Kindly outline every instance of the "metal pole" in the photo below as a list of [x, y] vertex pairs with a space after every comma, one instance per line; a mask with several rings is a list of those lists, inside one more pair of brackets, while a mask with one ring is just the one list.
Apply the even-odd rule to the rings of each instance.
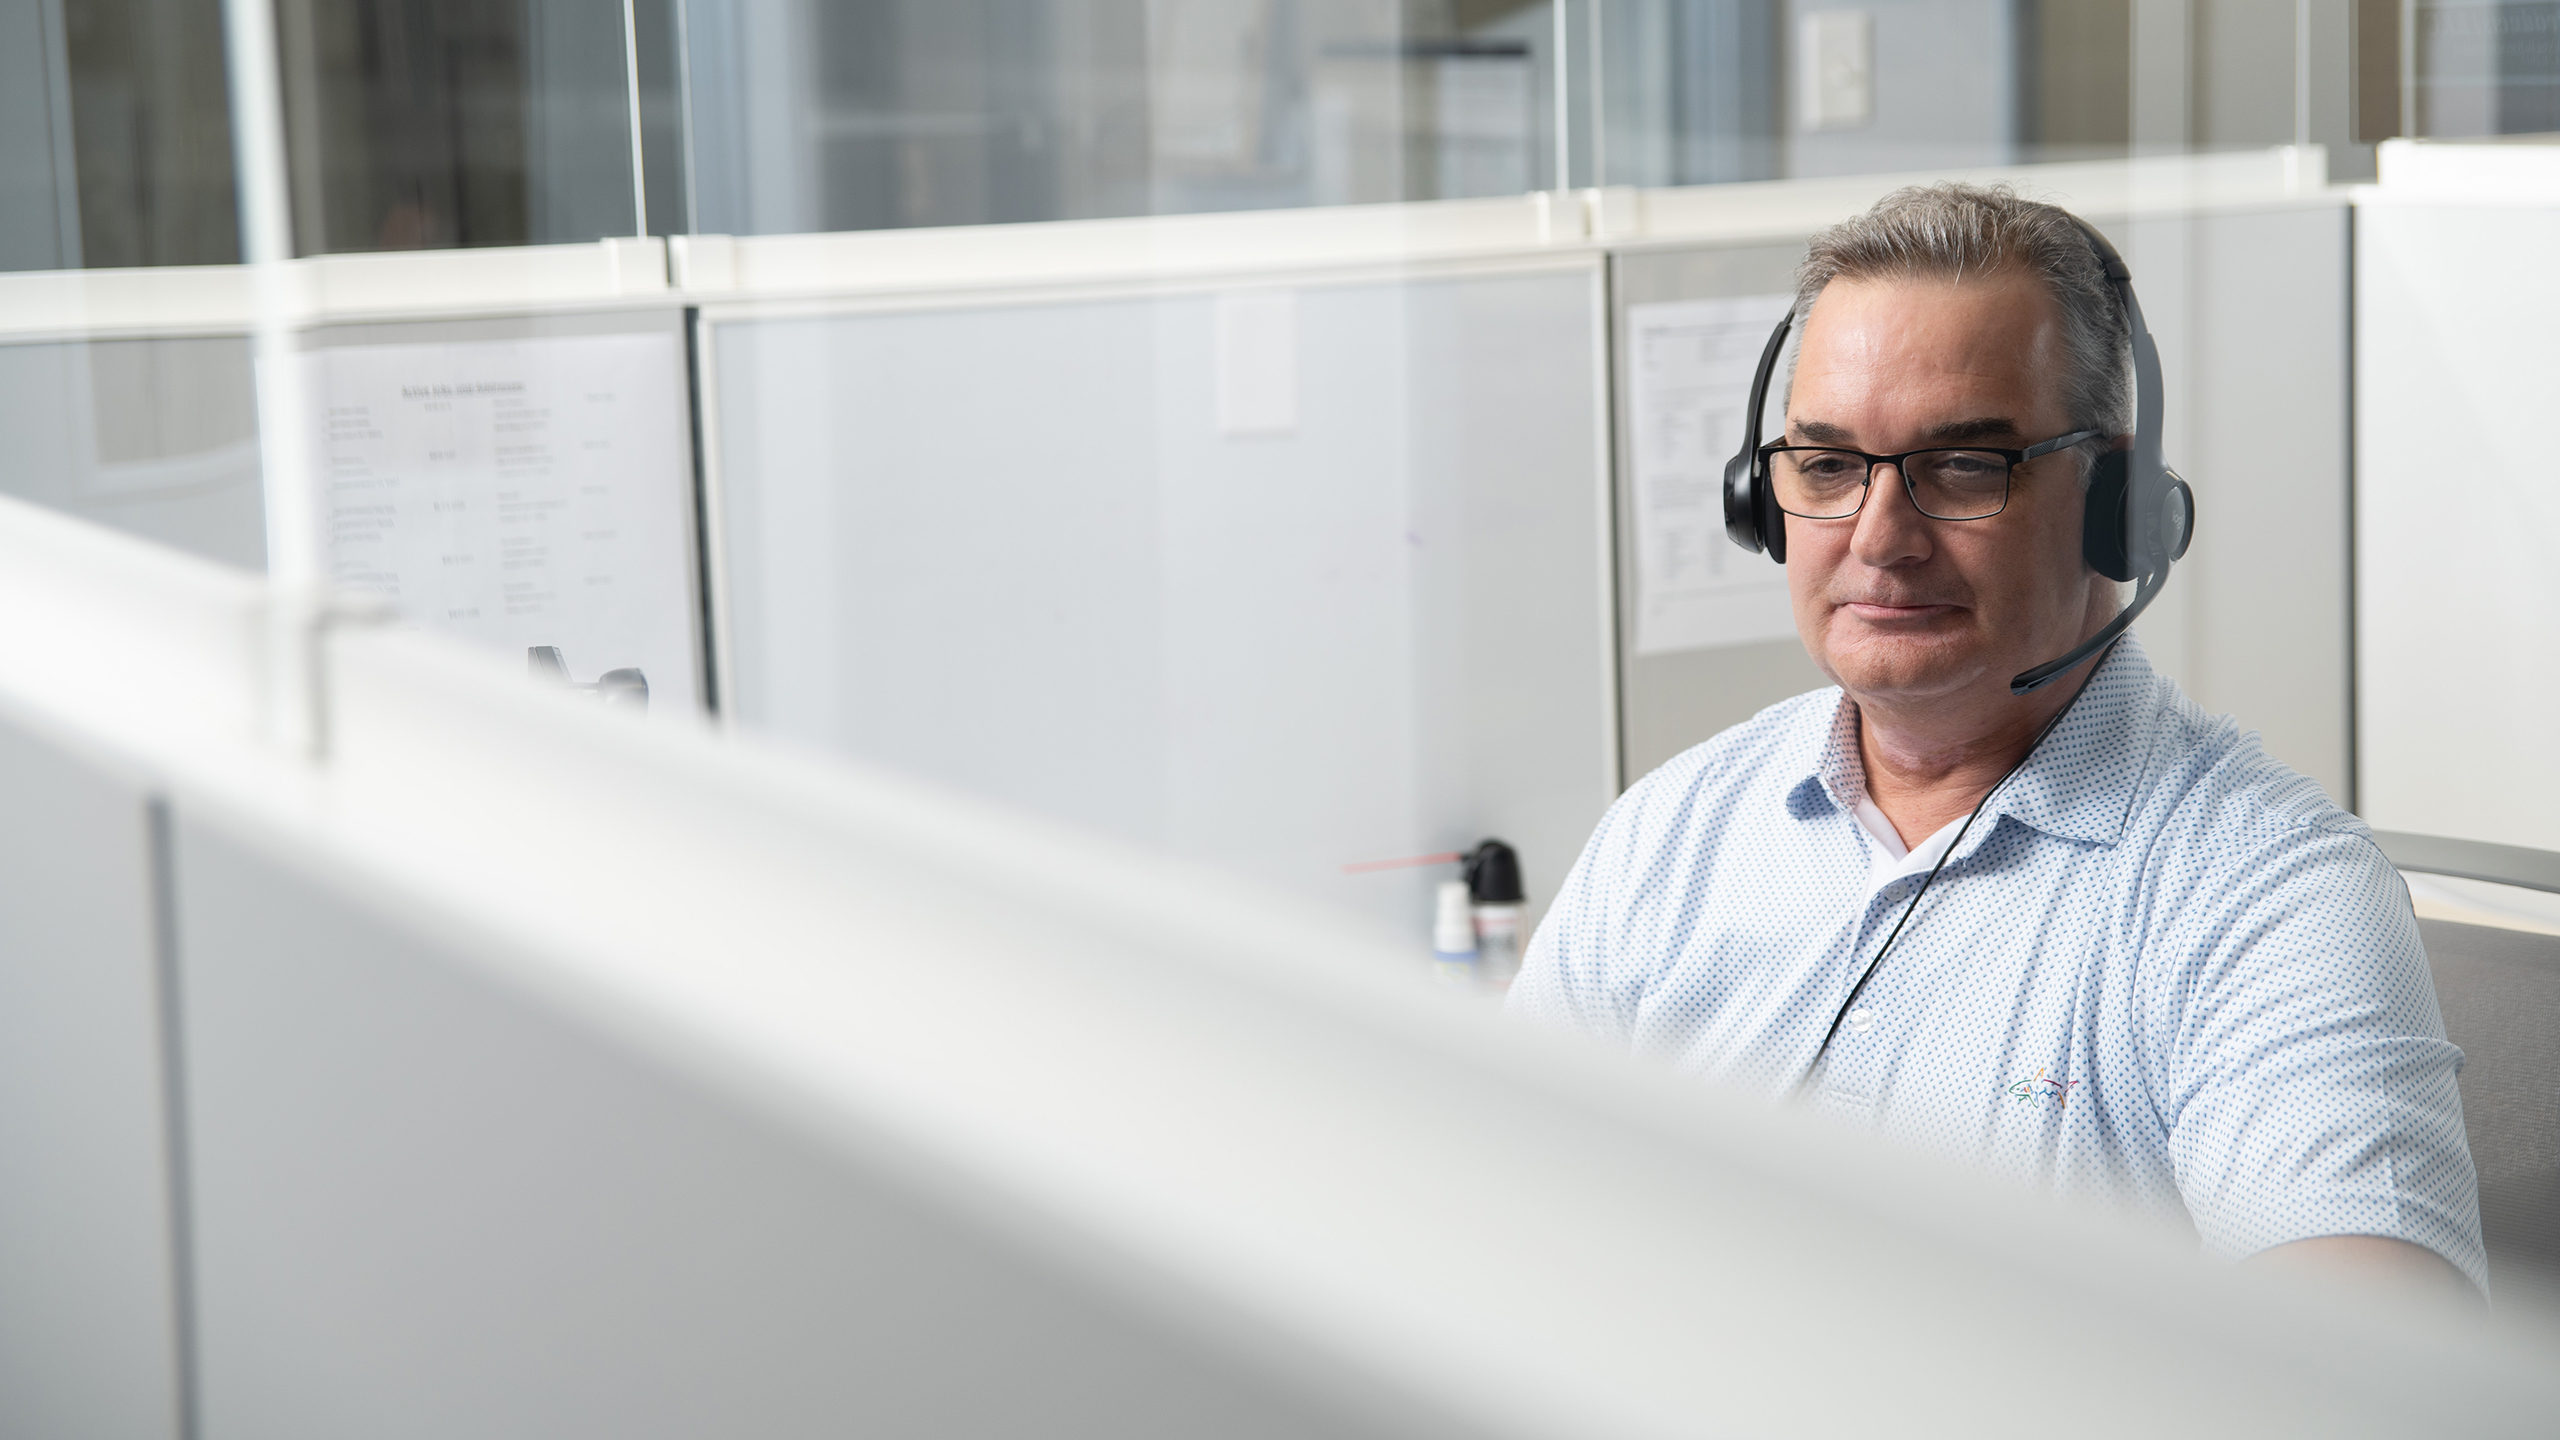
[[2311, 142], [2311, 84], [2312, 80], [2311, 41], [2312, 23], [2311, 0], [2295, 0], [2295, 48], [2294, 143], [2298, 150], [2307, 148]]
[[1571, 104], [1570, 59], [1568, 0], [1552, 0], [1553, 87], [1554, 91], [1552, 111], [1555, 154], [1554, 190], [1560, 192], [1570, 189]]
[[622, 12], [626, 67], [626, 89], [631, 175], [634, 210], [634, 235], [645, 238], [649, 235], [644, 159], [644, 151], [637, 37], [634, 0], [623, 0]]
[[308, 460], [312, 435], [310, 401], [294, 340], [301, 308], [294, 262], [288, 167], [275, 19], [270, 0], [224, 0], [223, 11], [242, 257], [252, 284], [255, 313], [253, 335], [269, 585], [267, 728], [272, 740], [307, 752], [318, 740], [312, 623], [319, 609], [321, 556], [316, 491]]

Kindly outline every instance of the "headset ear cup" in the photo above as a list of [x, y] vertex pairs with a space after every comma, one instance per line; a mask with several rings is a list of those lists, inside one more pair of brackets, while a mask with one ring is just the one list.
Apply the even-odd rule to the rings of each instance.
[[1728, 536], [1733, 543], [1749, 551], [1758, 552], [1764, 548], [1759, 531], [1756, 476], [1757, 458], [1750, 450], [1746, 450], [1728, 461], [1724, 474], [1724, 515]]
[[2128, 544], [2127, 488], [2130, 478], [2131, 452], [2119, 449], [2102, 453], [2093, 463], [2087, 487], [2083, 532], [2083, 555], [2089, 565], [2103, 575], [2119, 582], [2136, 578], [2136, 571]]
[[2191, 487], [2173, 471], [2169, 475], [2169, 484], [2163, 498], [2163, 534], [2167, 549], [2166, 558], [2171, 561], [2183, 560], [2194, 536], [2195, 504]]
[[1766, 551], [1774, 561], [1783, 564], [1786, 559], [1787, 537], [1785, 514], [1777, 504], [1764, 456], [1761, 464], [1755, 465], [1753, 492], [1759, 527]]

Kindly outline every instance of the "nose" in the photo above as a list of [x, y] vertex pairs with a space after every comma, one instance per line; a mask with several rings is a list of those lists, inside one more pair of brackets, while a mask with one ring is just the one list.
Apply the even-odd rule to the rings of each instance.
[[1852, 555], [1862, 563], [1879, 569], [1918, 563], [1933, 554], [1932, 528], [1928, 519], [1917, 510], [1898, 464], [1878, 464], [1872, 469], [1866, 502], [1857, 516], [1851, 547]]

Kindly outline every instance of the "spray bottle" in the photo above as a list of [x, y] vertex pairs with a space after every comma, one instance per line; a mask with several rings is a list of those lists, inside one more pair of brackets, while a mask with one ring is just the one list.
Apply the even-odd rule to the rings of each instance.
[[1476, 967], [1483, 984], [1496, 992], [1506, 991], [1520, 969], [1523, 941], [1524, 897], [1516, 852], [1499, 839], [1487, 839], [1463, 858], [1477, 956]]

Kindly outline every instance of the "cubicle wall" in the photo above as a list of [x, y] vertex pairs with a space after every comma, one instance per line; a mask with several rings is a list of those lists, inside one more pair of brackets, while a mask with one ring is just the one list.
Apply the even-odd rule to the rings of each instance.
[[1596, 257], [1572, 253], [1385, 275], [1234, 275], [1213, 286], [767, 316], [748, 304], [705, 311], [712, 476], [727, 710], [740, 725], [918, 775], [1289, 886], [1412, 936], [1447, 865], [1345, 874], [1345, 866], [1463, 849], [1494, 835], [1518, 847], [1533, 902], [1550, 898], [1615, 790]]
[[239, 333], [0, 340], [0, 432], [9, 436], [9, 463], [0, 467], [0, 491], [245, 569], [264, 568], [266, 552], [250, 343]]
[[2560, 246], [2560, 174], [2542, 146], [2386, 147], [2381, 185], [2360, 195], [2357, 215], [2358, 559], [2362, 765], [2366, 815], [2380, 828], [2560, 851], [2560, 758], [2548, 718], [2560, 708], [2560, 499], [2544, 434], [2560, 385], [2551, 339], [2560, 286], [2550, 259]]
[[0, 949], [0, 1151], [10, 1158], [0, 1169], [0, 1430], [15, 1435], [167, 1440], [180, 1434], [180, 1215], [175, 1184], [168, 1015], [162, 1006], [164, 949], [156, 884], [163, 818], [139, 769], [28, 721], [22, 710], [0, 709]]
[[2154, 610], [2136, 627], [2153, 657], [2205, 710], [2230, 714], [2277, 759], [2320, 782], [2336, 804], [2357, 809], [2352, 646], [2355, 623], [2350, 519], [2355, 477], [2351, 448], [2351, 209], [2333, 194], [2291, 204], [2232, 206], [2184, 220], [2137, 220], [2120, 231], [2168, 371], [2168, 462], [2192, 481], [2197, 503], [2197, 536]]

